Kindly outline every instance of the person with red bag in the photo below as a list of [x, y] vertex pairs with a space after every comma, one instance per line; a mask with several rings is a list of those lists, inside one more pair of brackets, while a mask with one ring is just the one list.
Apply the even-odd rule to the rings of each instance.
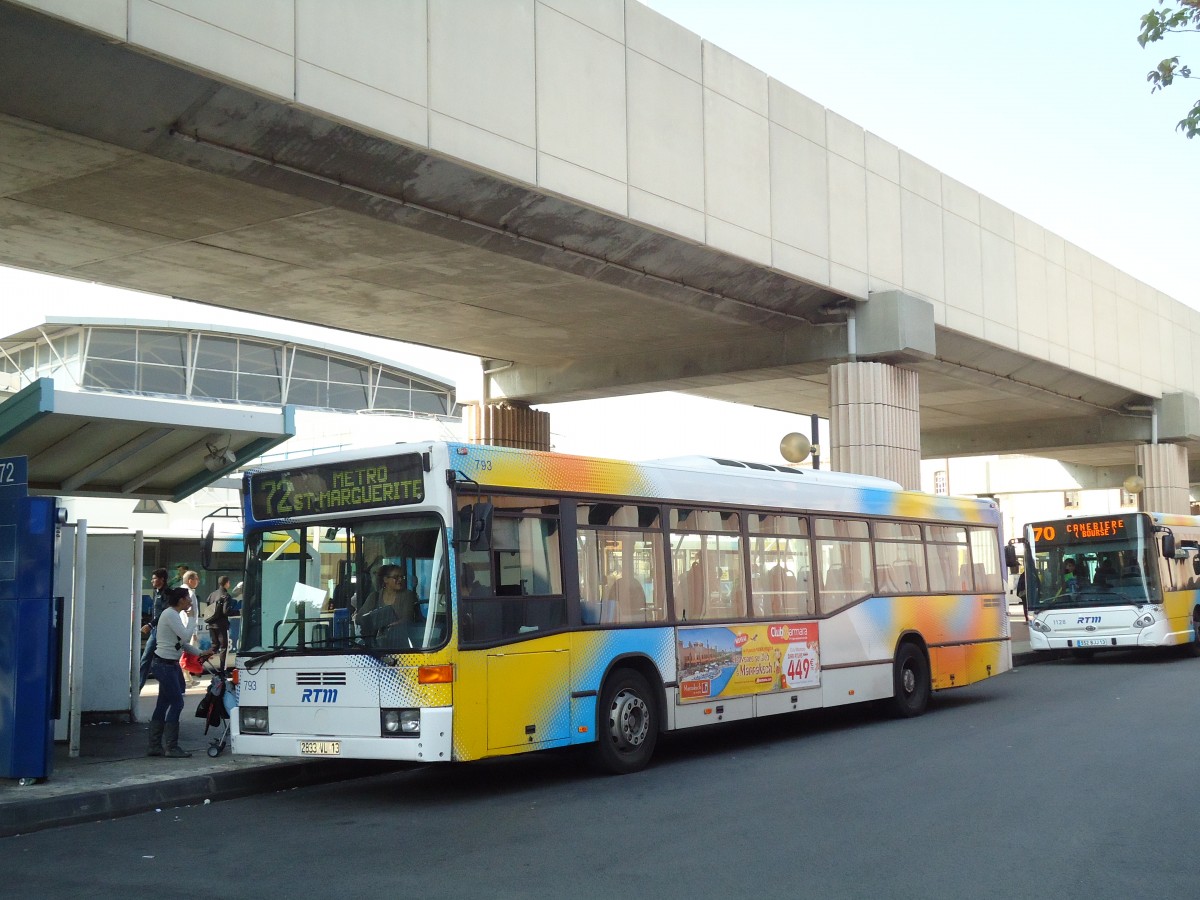
[[180, 655], [202, 662], [212, 656], [212, 651], [199, 651], [191, 642], [196, 630], [196, 621], [193, 616], [185, 626], [183, 617], [191, 608], [191, 596], [185, 587], [172, 589], [157, 626], [157, 643], [153, 664], [153, 673], [158, 685], [158, 698], [149, 726], [147, 755], [186, 758], [192, 755], [179, 746], [179, 720], [184, 704], [184, 678], [180, 663]]

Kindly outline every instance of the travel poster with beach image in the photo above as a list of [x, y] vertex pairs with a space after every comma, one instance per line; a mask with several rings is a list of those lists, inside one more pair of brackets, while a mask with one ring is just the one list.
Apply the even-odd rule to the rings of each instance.
[[777, 623], [743, 626], [704, 626], [680, 628], [677, 633], [677, 661], [681, 702], [693, 702], [820, 686], [820, 661], [817, 622], [803, 623]]

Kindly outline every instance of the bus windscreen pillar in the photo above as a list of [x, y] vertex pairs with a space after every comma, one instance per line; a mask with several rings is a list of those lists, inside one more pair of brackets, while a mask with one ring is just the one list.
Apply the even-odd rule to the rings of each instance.
[[56, 539], [56, 504], [53, 498], [27, 496], [27, 464], [26, 457], [0, 458], [0, 777], [30, 782], [48, 777], [53, 767], [53, 719], [57, 717], [55, 696], [59, 665], [58, 607], [53, 594], [54, 551]]

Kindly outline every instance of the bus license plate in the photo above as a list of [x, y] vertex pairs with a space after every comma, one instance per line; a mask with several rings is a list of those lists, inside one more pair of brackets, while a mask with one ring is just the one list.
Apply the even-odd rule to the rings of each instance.
[[1107, 646], [1111, 643], [1109, 639], [1101, 638], [1092, 638], [1088, 639], [1080, 639], [1075, 642], [1077, 647]]
[[300, 741], [300, 751], [302, 755], [335, 756], [340, 755], [340, 741]]

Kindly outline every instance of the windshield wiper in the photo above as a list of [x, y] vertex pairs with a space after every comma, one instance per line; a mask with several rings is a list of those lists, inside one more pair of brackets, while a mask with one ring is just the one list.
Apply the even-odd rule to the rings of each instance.
[[252, 674], [256, 671], [254, 667], [260, 666], [266, 662], [287, 652], [294, 648], [284, 647], [279, 647], [273, 650], [251, 657], [239, 666], [245, 669]]

